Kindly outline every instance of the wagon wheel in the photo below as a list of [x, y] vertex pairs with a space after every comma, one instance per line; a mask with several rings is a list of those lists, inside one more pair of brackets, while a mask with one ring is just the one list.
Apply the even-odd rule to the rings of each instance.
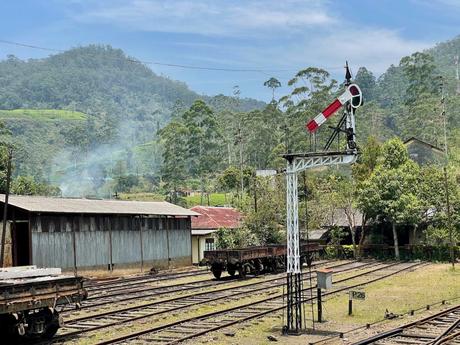
[[222, 272], [222, 266], [219, 264], [212, 264], [211, 267], [211, 271], [216, 279], [220, 279]]
[[50, 339], [55, 335], [63, 322], [62, 319], [57, 311], [51, 312], [51, 310], [49, 310], [49, 312], [46, 318], [46, 327], [44, 333], [42, 334], [42, 338], [49, 339]]
[[247, 270], [247, 266], [248, 265], [244, 264], [238, 269], [238, 273], [240, 277], [241, 278], [246, 278]]
[[234, 265], [228, 264], [227, 269], [228, 274], [232, 277], [234, 277], [236, 273], [236, 267]]
[[254, 272], [256, 276], [262, 273], [262, 272], [264, 268], [263, 264], [258, 260], [257, 259], [254, 263], [254, 268], [255, 268]]
[[220, 279], [222, 272], [223, 271], [219, 268], [211, 268], [211, 270], [213, 274], [216, 279]]

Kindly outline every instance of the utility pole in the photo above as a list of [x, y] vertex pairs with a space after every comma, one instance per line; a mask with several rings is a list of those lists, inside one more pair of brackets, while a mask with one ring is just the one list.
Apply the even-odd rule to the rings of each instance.
[[450, 199], [448, 183], [448, 178], [447, 169], [448, 168], [444, 167], [444, 177], [445, 187], [446, 197], [447, 215], [447, 219], [449, 235], [450, 258], [451, 260], [452, 268], [455, 268], [455, 258], [453, 240], [452, 231], [451, 212], [450, 203]]
[[448, 159], [448, 154], [447, 133], [447, 117], [445, 103], [445, 99], [443, 78], [444, 77], [440, 76], [440, 82], [441, 102], [441, 115], [443, 126], [444, 145], [444, 149], [446, 157], [447, 161]]
[[6, 239], [6, 231], [7, 215], [7, 211], [9, 198], [10, 188], [11, 176], [12, 154], [13, 149], [10, 145], [7, 149], [7, 153], [8, 157], [7, 166], [6, 187], [3, 214], [2, 232], [1, 241], [0, 263], [0, 267], [4, 267], [4, 259]]
[[447, 118], [445, 106], [445, 100], [442, 75], [441, 80], [440, 86], [441, 90], [441, 102], [442, 110], [441, 114], [443, 119], [444, 131], [444, 148], [446, 159], [446, 164], [443, 169], [444, 171], [444, 177], [446, 198], [447, 214], [447, 220], [449, 235], [450, 259], [451, 259], [452, 267], [455, 268], [455, 257], [453, 241], [451, 216], [450, 199], [448, 184], [448, 179], [447, 168], [449, 160], [448, 154], [447, 135]]
[[[243, 201], [244, 187], [243, 160], [243, 154], [242, 137], [241, 118], [238, 119], [237, 141], [239, 145], [239, 157], [240, 179], [240, 191], [241, 189], [240, 203], [244, 202]], [[233, 86], [233, 94], [236, 100], [237, 112], [238, 114], [239, 101], [239, 97], [241, 93], [241, 92], [238, 85]]]

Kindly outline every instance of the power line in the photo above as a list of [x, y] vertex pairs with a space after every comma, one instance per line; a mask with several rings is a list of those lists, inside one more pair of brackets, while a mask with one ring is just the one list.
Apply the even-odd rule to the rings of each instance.
[[[296, 69], [268, 69], [246, 68], [228, 68], [210, 67], [189, 65], [169, 63], [160, 62], [156, 61], [149, 61], [126, 58], [126, 60], [131, 62], [136, 63], [151, 65], [157, 65], [161, 66], [178, 68], [198, 70], [222, 71], [231, 72], [258, 72], [262, 73], [275, 72], [285, 72], [296, 71]], [[0, 43], [22, 47], [53, 52], [57, 52], [62, 53], [66, 51], [64, 50], [57, 49], [34, 45], [22, 43], [0, 39]]]
[[[126, 60], [134, 63], [150, 65], [155, 65], [167, 67], [197, 70], [221, 71], [226, 72], [249, 72], [264, 73], [264, 74], [276, 72], [295, 72], [299, 70], [299, 68], [273, 69], [244, 68], [227, 68], [211, 67], [180, 64], [169, 63], [154, 61], [149, 61], [133, 59], [127, 57]], [[6, 40], [0, 39], [0, 43], [10, 45], [21, 47], [52, 52], [56, 52], [61, 53], [66, 52], [63, 50], [29, 44]], [[323, 69], [341, 69], [344, 67], [323, 67]]]

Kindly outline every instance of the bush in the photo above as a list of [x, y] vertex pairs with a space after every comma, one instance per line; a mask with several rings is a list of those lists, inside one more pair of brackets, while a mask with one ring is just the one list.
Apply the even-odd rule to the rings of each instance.
[[244, 228], [229, 229], [227, 228], [219, 228], [216, 233], [217, 243], [217, 249], [227, 249], [240, 248], [250, 246], [254, 244], [255, 240], [254, 235], [250, 233]]

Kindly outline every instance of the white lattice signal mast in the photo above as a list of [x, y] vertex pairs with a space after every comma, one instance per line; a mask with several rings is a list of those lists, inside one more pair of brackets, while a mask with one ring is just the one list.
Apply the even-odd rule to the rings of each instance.
[[355, 138], [355, 111], [362, 103], [362, 93], [358, 85], [351, 83], [351, 75], [347, 63], [346, 74], [345, 91], [311, 121], [305, 126], [310, 133], [314, 132], [342, 107], [344, 107], [343, 116], [332, 137], [341, 132], [345, 132], [347, 139], [346, 150], [332, 152], [330, 151], [290, 154], [283, 155], [287, 162], [286, 176], [287, 184], [287, 323], [284, 327], [285, 333], [299, 333], [303, 327], [302, 316], [302, 290], [299, 223], [298, 218], [298, 182], [297, 173], [315, 167], [340, 164], [350, 164], [355, 162], [358, 154]]

